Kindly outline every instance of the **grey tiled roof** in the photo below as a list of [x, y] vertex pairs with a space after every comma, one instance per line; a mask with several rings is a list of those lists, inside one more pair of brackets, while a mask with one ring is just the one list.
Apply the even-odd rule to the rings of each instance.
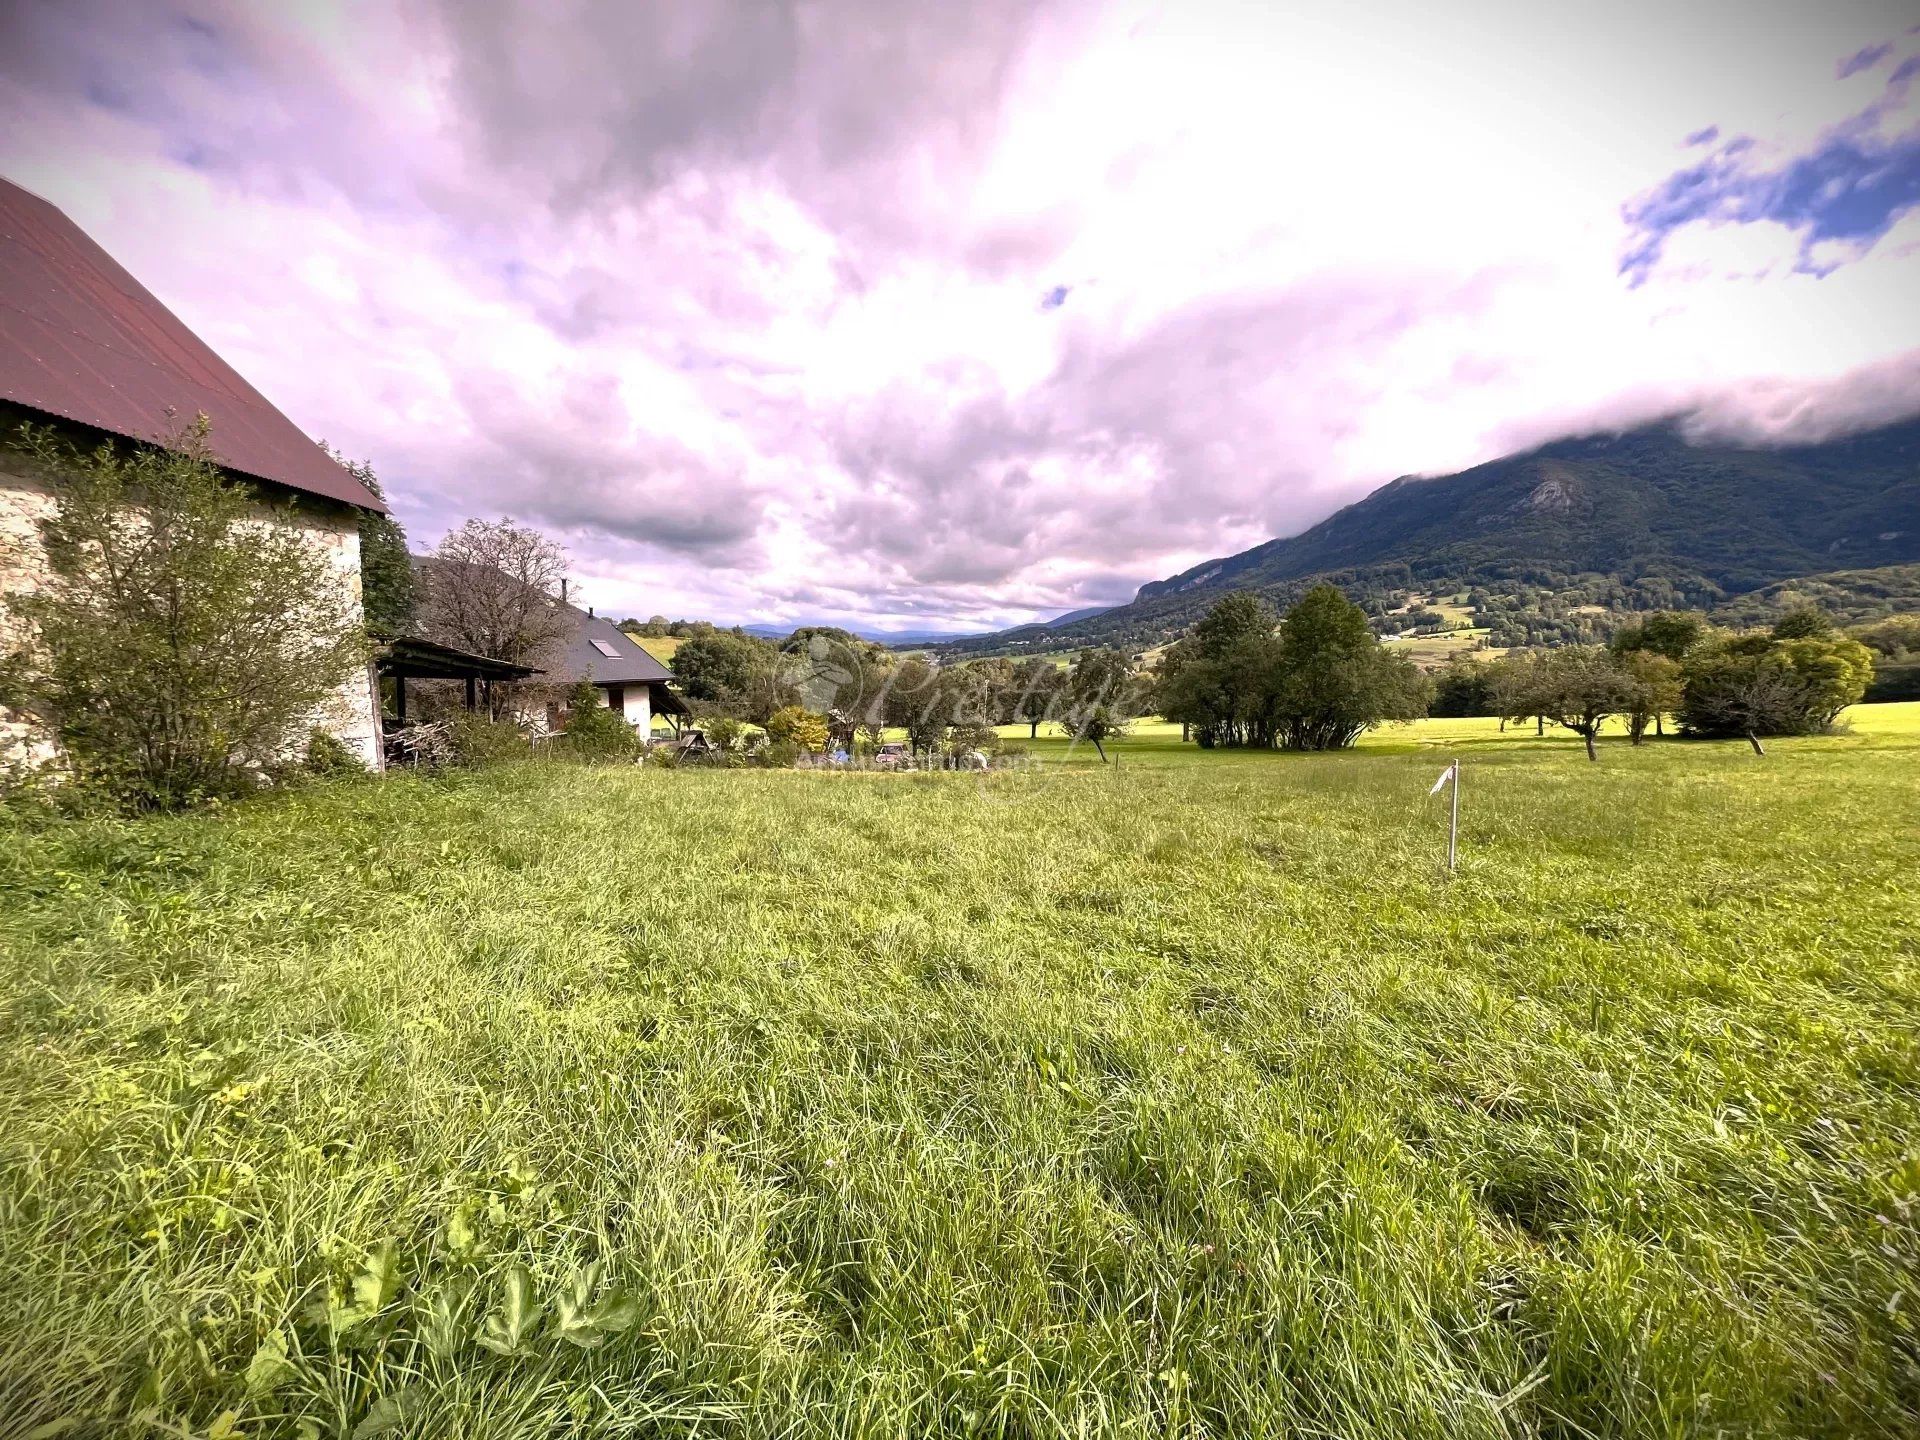
[[[559, 608], [575, 620], [574, 631], [561, 653], [543, 665], [547, 680], [569, 685], [588, 675], [597, 684], [672, 681], [673, 672], [641, 647], [636, 639], [620, 630], [609, 620], [563, 603]], [[592, 642], [598, 641], [617, 652], [610, 656], [599, 651]]]

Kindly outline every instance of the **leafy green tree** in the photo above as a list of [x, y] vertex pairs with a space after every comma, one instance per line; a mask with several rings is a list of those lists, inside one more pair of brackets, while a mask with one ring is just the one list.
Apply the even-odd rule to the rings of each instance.
[[953, 690], [943, 683], [939, 669], [922, 657], [910, 656], [893, 671], [882, 708], [888, 725], [905, 730], [910, 748], [916, 753], [935, 749], [952, 721]]
[[1427, 713], [1429, 685], [1409, 660], [1386, 651], [1374, 637], [1364, 612], [1330, 585], [1314, 586], [1288, 613], [1280, 627], [1274, 712], [1277, 739], [1286, 749], [1323, 750], [1350, 746], [1366, 729], [1384, 722], [1410, 720]]
[[1536, 711], [1583, 738], [1589, 761], [1597, 761], [1596, 737], [1607, 719], [1631, 711], [1640, 699], [1639, 684], [1620, 657], [1599, 646], [1568, 646], [1547, 652], [1535, 666], [1531, 702]]
[[1683, 660], [1690, 649], [1704, 638], [1709, 628], [1703, 616], [1690, 612], [1658, 611], [1616, 630], [1609, 647], [1619, 654], [1642, 652], [1660, 655], [1677, 662]]
[[[405, 531], [393, 514], [362, 510], [358, 522], [361, 569], [361, 603], [367, 630], [377, 636], [389, 637], [410, 634], [415, 622], [416, 577]], [[385, 493], [369, 461], [352, 461], [322, 442], [322, 448], [375, 497], [385, 502]]]
[[1009, 720], [1030, 724], [1030, 739], [1037, 738], [1039, 726], [1052, 719], [1057, 709], [1063, 704], [1067, 686], [1067, 675], [1063, 669], [1047, 660], [1031, 658], [1021, 662], [1015, 669], [1011, 684], [1016, 693], [1010, 706]]
[[1634, 650], [1616, 656], [1617, 661], [1633, 683], [1634, 691], [1627, 713], [1628, 727], [1632, 745], [1642, 745], [1649, 724], [1659, 727], [1664, 716], [1677, 708], [1682, 696], [1683, 669], [1679, 662], [1662, 653], [1649, 650]]
[[1531, 719], [1536, 722], [1538, 733], [1544, 734], [1546, 714], [1536, 701], [1541, 689], [1537, 682], [1537, 672], [1545, 652], [1517, 650], [1508, 652], [1488, 665], [1494, 710], [1501, 720], [1502, 732], [1510, 721], [1516, 723]]
[[129, 809], [174, 809], [248, 789], [260, 773], [292, 756], [337, 689], [367, 662], [364, 635], [350, 586], [323, 551], [292, 526], [264, 521], [254, 492], [227, 479], [212, 458], [204, 416], [161, 447], [104, 445], [84, 454], [37, 427], [22, 427], [19, 442], [54, 481], [54, 510], [39, 526], [47, 570], [38, 589], [5, 599], [19, 639], [0, 665], [0, 703], [34, 718], [56, 739], [74, 773]]
[[1834, 635], [1836, 628], [1831, 619], [1818, 606], [1806, 605], [1793, 608], [1784, 613], [1774, 625], [1771, 632], [1775, 640], [1825, 639]]
[[999, 753], [1002, 743], [998, 732], [989, 724], [961, 721], [950, 727], [946, 738], [948, 754], [957, 758], [976, 752], [989, 756]]
[[1108, 763], [1103, 746], [1110, 740], [1124, 737], [1128, 733], [1129, 719], [1102, 702], [1095, 702], [1083, 707], [1075, 707], [1057, 722], [1065, 733], [1075, 742], [1083, 741], [1093, 744], [1102, 763]]
[[1761, 739], [1771, 736], [1815, 733], [1829, 728], [1842, 710], [1860, 699], [1873, 679], [1873, 653], [1852, 638], [1834, 633], [1783, 638], [1763, 633], [1724, 638], [1693, 653], [1686, 664], [1679, 713], [1681, 727], [1689, 734], [1709, 736], [1743, 736], [1762, 754]]
[[1063, 701], [1054, 720], [1072, 740], [1091, 742], [1105, 764], [1104, 741], [1124, 734], [1134, 695], [1134, 667], [1130, 655], [1117, 649], [1089, 647], [1080, 651], [1068, 672]]
[[1462, 653], [1454, 654], [1434, 678], [1434, 697], [1429, 713], [1440, 717], [1467, 717], [1495, 715], [1495, 682], [1491, 665]]
[[782, 674], [779, 650], [772, 643], [736, 630], [724, 631], [709, 629], [684, 640], [673, 656], [672, 667], [684, 694], [706, 714], [726, 714], [763, 723], [774, 711], [795, 700], [793, 686]]
[[849, 657], [831, 699], [828, 716], [832, 742], [842, 748], [852, 751], [856, 732], [864, 731], [876, 746], [886, 723], [886, 699], [891, 685], [894, 663], [892, 654], [880, 647], [854, 653]]

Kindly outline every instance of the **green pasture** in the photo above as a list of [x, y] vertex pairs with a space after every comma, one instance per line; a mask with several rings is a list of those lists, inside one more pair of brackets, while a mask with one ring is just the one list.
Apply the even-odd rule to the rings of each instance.
[[[1770, 745], [1606, 740], [1590, 765], [1576, 739], [1477, 721], [1421, 722], [1337, 756], [1207, 753], [1141, 725], [1108, 766], [1044, 740], [1033, 769], [980, 776], [522, 765], [473, 775], [328, 785], [193, 817], [0, 831], [0, 1436], [525, 1436], [1906, 1437], [1920, 1429], [1920, 705], [1855, 709], [1846, 734]], [[1447, 800], [1427, 788], [1455, 753], [1466, 759], [1460, 872], [1440, 873]]]

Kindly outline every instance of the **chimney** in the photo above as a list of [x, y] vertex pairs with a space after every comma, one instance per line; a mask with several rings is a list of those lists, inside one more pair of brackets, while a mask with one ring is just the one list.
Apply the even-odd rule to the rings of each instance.
[[563, 577], [560, 583], [560, 599], [563, 604], [567, 603], [568, 593], [568, 580]]
[[594, 618], [594, 607], [590, 605], [587, 610], [588, 618], [590, 619]]

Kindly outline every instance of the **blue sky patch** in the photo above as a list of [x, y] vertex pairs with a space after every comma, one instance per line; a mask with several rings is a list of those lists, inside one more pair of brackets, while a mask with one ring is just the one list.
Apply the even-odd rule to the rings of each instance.
[[[1814, 245], [1831, 240], [1873, 242], [1920, 201], [1920, 126], [1890, 137], [1877, 133], [1878, 118], [1899, 102], [1916, 66], [1909, 62], [1890, 76], [1887, 94], [1861, 114], [1830, 131], [1813, 150], [1769, 166], [1760, 162], [1750, 137], [1733, 137], [1629, 204], [1622, 213], [1635, 232], [1618, 268], [1637, 287], [1658, 263], [1668, 236], [1694, 222], [1715, 225], [1773, 221], [1799, 231], [1803, 245], [1798, 269], [1819, 275], [1830, 271], [1810, 259]], [[1884, 54], [1862, 51], [1841, 68], [1843, 75], [1876, 63]], [[1688, 138], [1691, 145], [1718, 133], [1708, 129]]]

